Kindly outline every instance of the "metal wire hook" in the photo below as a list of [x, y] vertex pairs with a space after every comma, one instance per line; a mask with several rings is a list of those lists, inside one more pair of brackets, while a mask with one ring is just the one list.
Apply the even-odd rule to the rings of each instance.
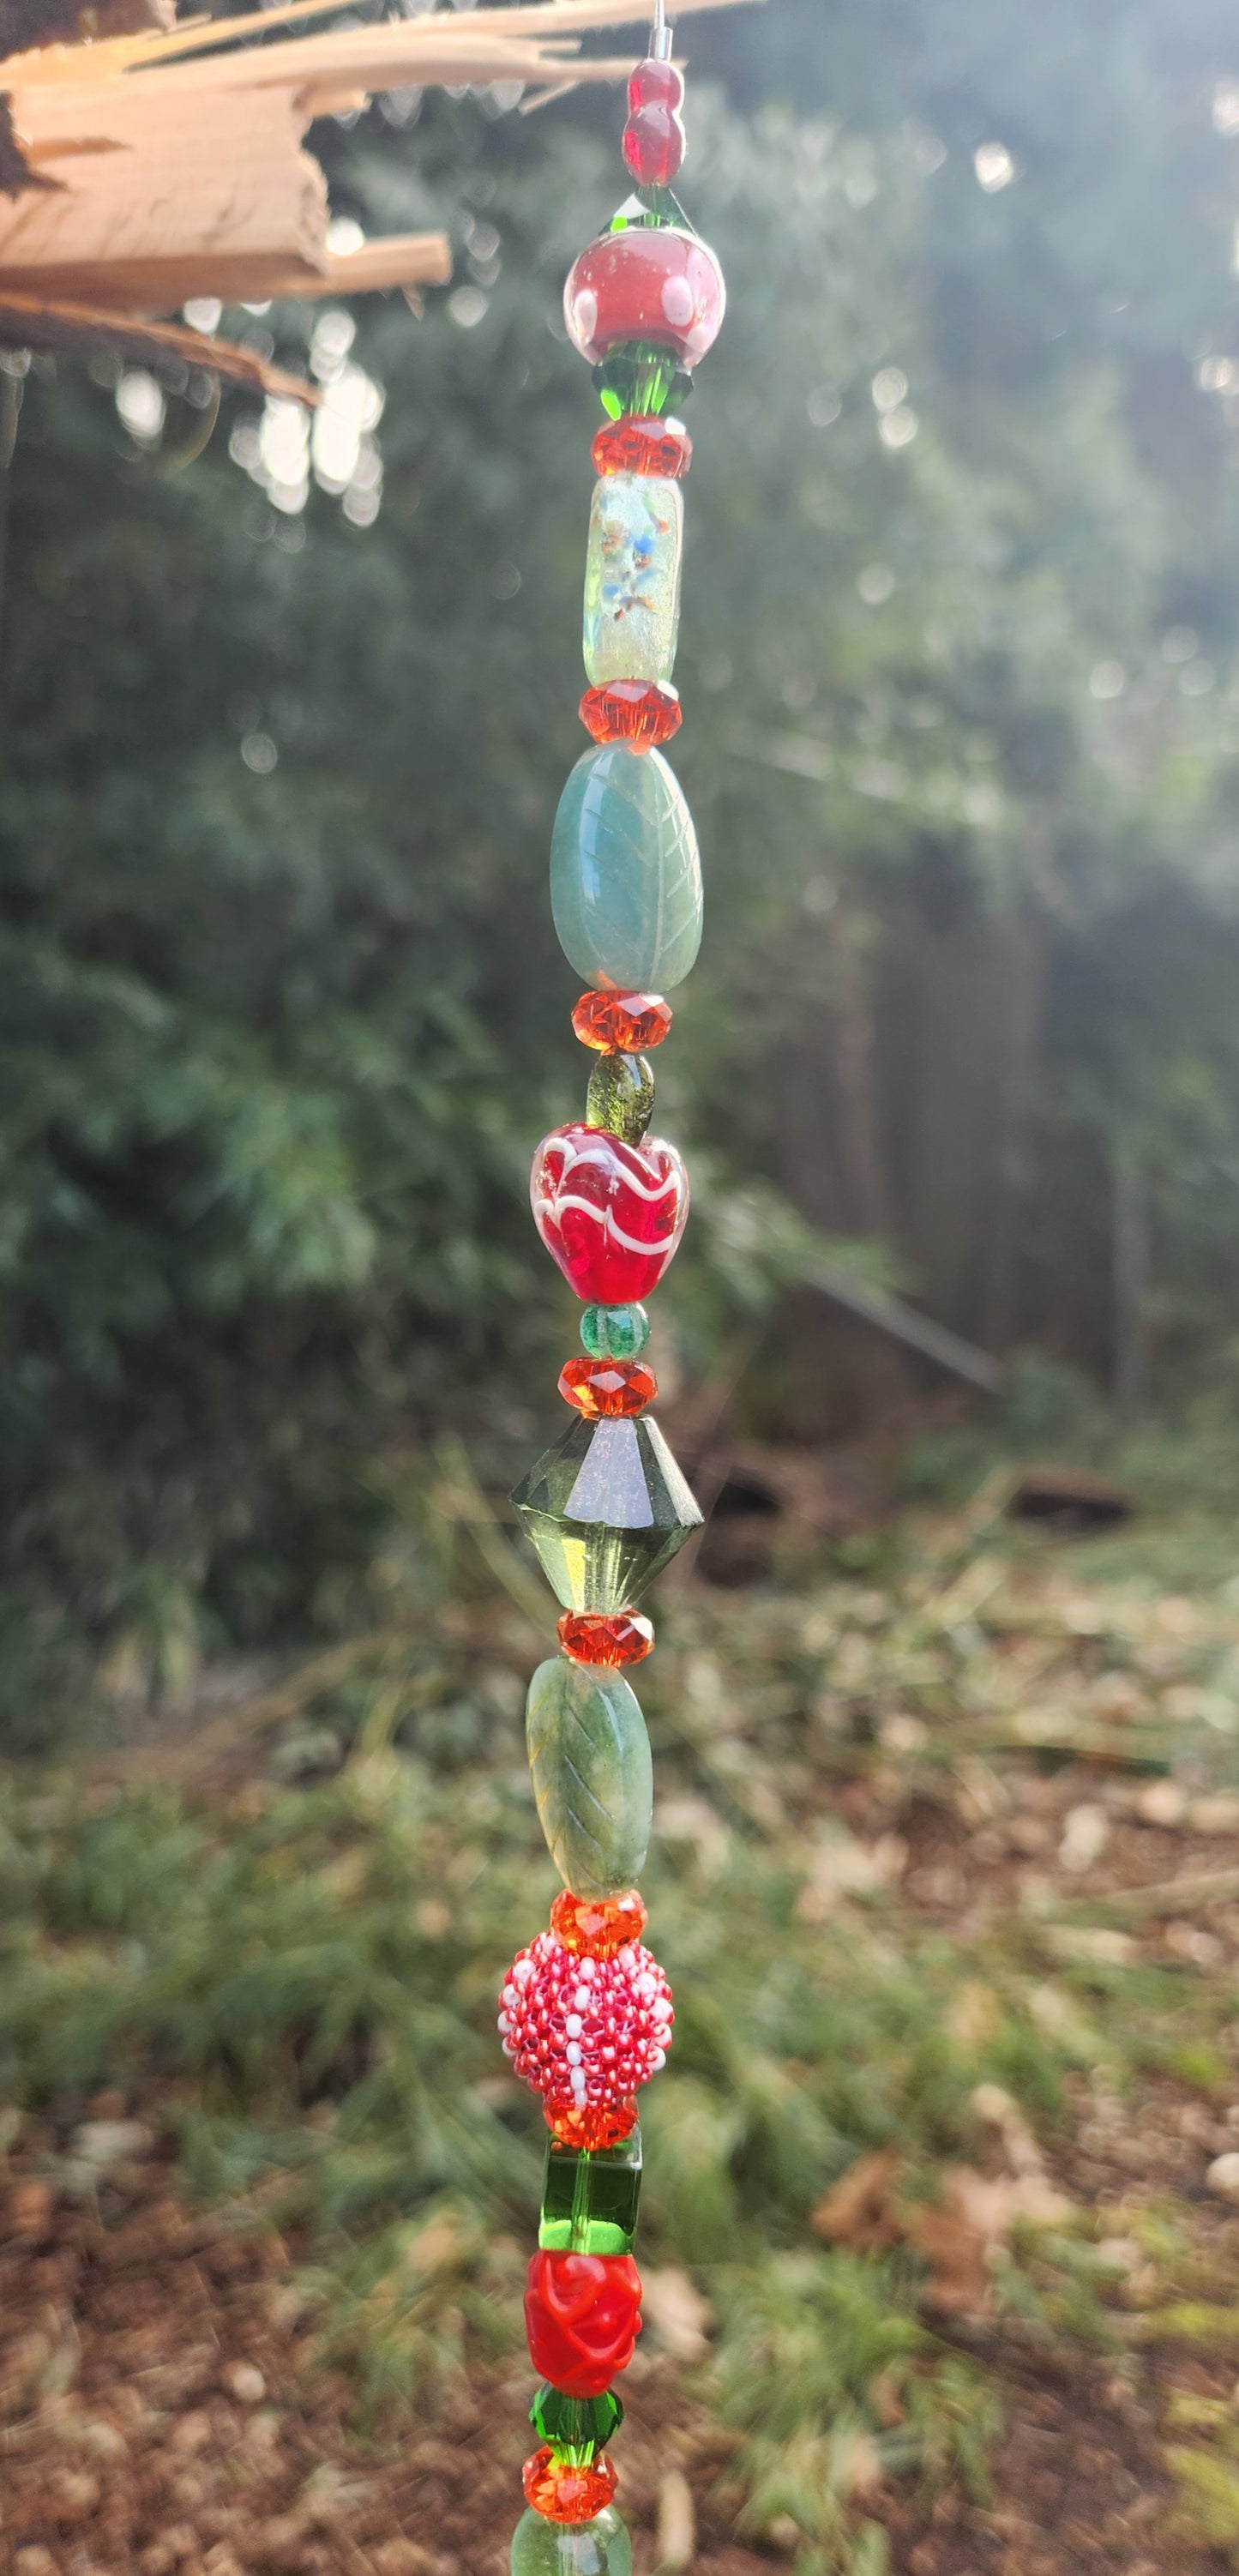
[[650, 55], [653, 60], [666, 61], [671, 59], [674, 31], [667, 23], [665, 11], [665, 0], [655, 0], [655, 17], [650, 42]]

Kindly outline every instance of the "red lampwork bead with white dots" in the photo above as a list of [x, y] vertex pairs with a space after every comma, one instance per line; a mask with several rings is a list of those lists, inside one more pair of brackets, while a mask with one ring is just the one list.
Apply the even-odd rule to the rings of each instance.
[[548, 2115], [584, 2115], [618, 2109], [663, 2067], [671, 2041], [673, 2016], [671, 1988], [656, 1958], [638, 1942], [630, 1941], [611, 1958], [572, 1955], [552, 1933], [544, 1932], [516, 1956], [502, 1990], [499, 2024], [504, 2050], [519, 2077], [543, 2097]]
[[694, 235], [677, 227], [634, 225], [598, 237], [578, 258], [568, 276], [563, 303], [570, 341], [592, 365], [602, 360], [610, 350], [626, 342], [646, 342], [670, 349], [683, 367], [690, 369], [710, 350], [721, 326], [725, 308], [725, 287], [720, 266], [712, 251]]

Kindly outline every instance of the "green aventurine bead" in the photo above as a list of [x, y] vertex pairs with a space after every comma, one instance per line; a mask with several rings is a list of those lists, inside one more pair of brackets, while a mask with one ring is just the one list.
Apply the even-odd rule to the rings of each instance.
[[604, 990], [671, 990], [688, 976], [700, 948], [703, 906], [699, 851], [692, 817], [674, 773], [658, 751], [635, 752], [624, 745], [605, 745], [585, 753], [570, 774], [557, 813], [551, 846], [551, 899], [556, 932], [568, 960], [593, 987]]
[[632, 2576], [632, 2549], [626, 2526], [613, 2507], [607, 2507], [589, 2522], [573, 2525], [554, 2522], [529, 2508], [521, 2518], [513, 2535], [510, 2559], [511, 2576]]
[[576, 1894], [596, 1896], [620, 1893], [634, 1884], [644, 1863], [652, 1825], [653, 1785], [649, 1743], [639, 1701], [622, 1675], [557, 1657], [539, 1667], [530, 1683], [526, 1711], [526, 1739], [536, 1803], [545, 1838], [565, 1884]]
[[604, 2255], [631, 2253], [636, 2236], [642, 2175], [641, 2135], [639, 2122], [627, 2138], [615, 2148], [590, 2152], [578, 2151], [551, 2136], [548, 2140], [538, 2241], [540, 2249]]
[[646, 1133], [652, 1116], [655, 1096], [654, 1078], [647, 1058], [622, 1054], [609, 1054], [598, 1057], [590, 1076], [587, 1093], [586, 1118], [588, 1126], [607, 1130], [630, 1143], [638, 1143]]
[[638, 1304], [610, 1307], [592, 1303], [583, 1310], [580, 1325], [580, 1336], [583, 1348], [589, 1356], [596, 1358], [633, 1359], [640, 1356], [647, 1346], [650, 1336], [650, 1325], [646, 1308]]
[[510, 1498], [560, 1604], [576, 1612], [595, 1611], [609, 1615], [631, 1608], [703, 1520], [694, 1498], [655, 1422], [647, 1415], [636, 1419], [574, 1420], [514, 1490]]
[[623, 2421], [624, 2407], [611, 2389], [594, 2398], [573, 2398], [545, 2382], [536, 2394], [529, 2411], [530, 2421], [542, 2442], [551, 2444], [560, 2458], [575, 2467], [590, 2466]]

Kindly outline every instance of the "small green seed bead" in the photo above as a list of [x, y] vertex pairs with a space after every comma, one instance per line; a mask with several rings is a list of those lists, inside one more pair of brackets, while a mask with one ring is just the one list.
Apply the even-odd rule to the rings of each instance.
[[511, 2576], [632, 2576], [632, 2548], [626, 2527], [614, 2508], [609, 2506], [587, 2523], [571, 2525], [554, 2522], [529, 2509], [521, 2518], [513, 2535], [510, 2560]]
[[592, 1303], [584, 1309], [581, 1320], [580, 1335], [583, 1348], [589, 1356], [598, 1359], [635, 1359], [643, 1353], [650, 1338], [650, 1323], [645, 1307], [638, 1304], [609, 1307]]
[[647, 1058], [619, 1053], [601, 1055], [592, 1070], [588, 1085], [586, 1115], [587, 1125], [607, 1131], [632, 1144], [641, 1141], [649, 1126], [655, 1099], [654, 1077]]
[[530, 2409], [530, 2420], [541, 2441], [552, 2446], [559, 2457], [575, 2468], [590, 2466], [622, 2422], [624, 2410], [613, 2389], [593, 2398], [573, 2398], [546, 2382], [537, 2392]]

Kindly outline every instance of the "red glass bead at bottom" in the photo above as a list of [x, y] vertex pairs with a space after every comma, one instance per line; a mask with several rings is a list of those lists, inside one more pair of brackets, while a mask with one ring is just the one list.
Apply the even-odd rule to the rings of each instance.
[[604, 2453], [590, 2466], [574, 2466], [559, 2457], [552, 2446], [546, 2444], [523, 2464], [522, 2482], [527, 2505], [548, 2519], [563, 2524], [585, 2523], [611, 2503], [616, 2487], [616, 2471]]
[[592, 1358], [582, 1355], [568, 1360], [560, 1374], [557, 1387], [562, 1397], [586, 1419], [634, 1418], [644, 1412], [658, 1395], [656, 1375], [642, 1362]]
[[575, 2109], [544, 2102], [544, 2115], [547, 2125], [561, 2143], [590, 2153], [620, 2144], [631, 2134], [638, 2118], [638, 2105], [635, 2097], [630, 2096], [616, 2105], [605, 2105]]
[[613, 421], [609, 420], [595, 433], [591, 451], [595, 472], [601, 477], [621, 473], [679, 480], [687, 474], [693, 455], [692, 439], [682, 423], [672, 418], [628, 413]]
[[628, 118], [622, 137], [622, 153], [626, 167], [640, 187], [667, 187], [679, 175], [687, 149], [687, 136], [679, 116], [662, 105], [651, 103], [635, 110]]
[[609, 1961], [632, 1940], [639, 1940], [648, 1920], [645, 1904], [636, 1889], [614, 1896], [596, 1898], [584, 1897], [565, 1889], [555, 1899], [550, 1910], [550, 1927], [562, 1947], [574, 1955]]
[[673, 1016], [671, 1007], [660, 995], [630, 991], [610, 993], [592, 990], [583, 993], [572, 1011], [572, 1028], [579, 1041], [596, 1052], [644, 1054], [662, 1043], [670, 1032]]
[[618, 1668], [641, 1661], [653, 1650], [654, 1632], [650, 1619], [635, 1613], [604, 1614], [566, 1612], [558, 1622], [558, 1634], [564, 1653], [577, 1662], [596, 1667]]
[[580, 700], [579, 712], [582, 723], [595, 741], [601, 744], [621, 742], [638, 751], [659, 746], [673, 737], [682, 724], [682, 708], [677, 690], [669, 684], [628, 680], [590, 687]]

